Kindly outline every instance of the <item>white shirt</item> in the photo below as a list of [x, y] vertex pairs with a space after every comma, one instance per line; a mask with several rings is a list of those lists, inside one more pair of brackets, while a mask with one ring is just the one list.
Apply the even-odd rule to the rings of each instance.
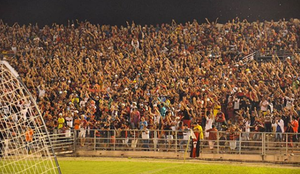
[[191, 134], [191, 132], [189, 128], [187, 131], [185, 129], [183, 133], [183, 138], [184, 140], [188, 140], [190, 138]]
[[260, 105], [261, 107], [261, 111], [267, 111], [269, 103], [267, 100], [263, 100], [265, 101], [262, 101]]
[[111, 116], [112, 116], [112, 120], [115, 120], [118, 115], [118, 110], [113, 110]]
[[293, 106], [293, 103], [295, 99], [293, 98], [285, 97], [286, 101], [286, 108], [289, 109]]
[[15, 55], [17, 52], [17, 48], [15, 47], [11, 47], [11, 48]]
[[160, 122], [160, 114], [155, 114], [153, 118], [154, 123], [158, 125]]
[[67, 124], [70, 128], [73, 127], [73, 117], [69, 116], [68, 115], [65, 119], [67, 123]]
[[245, 132], [250, 132], [250, 121], [246, 121], [245, 124]]
[[9, 106], [3, 106], [3, 113], [6, 115], [10, 115], [11, 114]]
[[214, 119], [210, 118], [207, 117], [205, 128], [205, 133], [205, 137], [209, 137], [209, 132], [206, 132], [206, 130], [213, 128], [212, 127], [212, 125], [214, 121]]
[[149, 130], [147, 129], [145, 130], [143, 130], [142, 135], [142, 139], [149, 139]]
[[234, 102], [234, 109], [239, 109], [239, 105], [240, 99], [236, 99]]
[[139, 41], [137, 39], [136, 41], [132, 40], [131, 43], [132, 46], [136, 48], [135, 49], [139, 48]]
[[47, 92], [43, 89], [40, 89], [40, 86], [38, 86], [39, 98], [41, 98], [45, 96], [45, 92]]
[[17, 105], [22, 109], [20, 111], [24, 120], [28, 119], [26, 117], [28, 110], [30, 107], [30, 103], [26, 103], [28, 104], [21, 104]]
[[71, 137], [71, 133], [70, 129], [66, 129], [65, 132], [65, 137]]
[[208, 118], [206, 122], [205, 130], [211, 129], [212, 127], [212, 126], [214, 119], [210, 118]]
[[[282, 133], [284, 133], [284, 122], [281, 118], [278, 122], [279, 127], [280, 126]], [[277, 124], [276, 127], [277, 129]]]

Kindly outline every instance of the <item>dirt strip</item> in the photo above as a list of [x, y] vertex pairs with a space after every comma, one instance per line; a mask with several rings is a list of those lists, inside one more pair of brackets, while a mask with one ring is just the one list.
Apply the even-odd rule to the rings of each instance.
[[[114, 161], [112, 162], [120, 161], [127, 162], [125, 161], [132, 162], [143, 162], [164, 163], [184, 163], [184, 160], [182, 159], [165, 159], [145, 158], [121, 158], [101, 157], [58, 157], [58, 161], [62, 160], [63, 161]], [[185, 162], [186, 163], [203, 164], [211, 165], [212, 164], [219, 165], [217, 164], [224, 165], [242, 166], [257, 167], [262, 167], [283, 168], [299, 168], [300, 170], [300, 164], [286, 164], [282, 163], [278, 164], [273, 163], [269, 163], [259, 162], [261, 163], [253, 162], [247, 162], [227, 161], [210, 161], [195, 159], [187, 159]]]

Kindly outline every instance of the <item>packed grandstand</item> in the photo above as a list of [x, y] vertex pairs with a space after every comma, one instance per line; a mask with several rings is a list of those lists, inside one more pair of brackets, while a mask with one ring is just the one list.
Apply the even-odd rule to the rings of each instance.
[[[2, 55], [16, 70], [35, 98], [43, 115], [48, 130], [51, 134], [65, 132], [71, 129], [84, 131], [92, 136], [103, 130], [121, 130], [120, 136], [130, 136], [121, 131], [132, 129], [165, 130], [174, 131], [197, 125], [201, 125], [205, 134], [204, 138], [210, 138], [206, 131], [215, 126], [218, 131], [237, 132], [277, 132], [276, 140], [281, 141], [285, 138], [279, 135], [285, 132], [298, 133], [299, 129], [298, 125], [300, 110], [300, 76], [299, 72], [300, 60], [299, 50], [300, 38], [300, 23], [297, 19], [274, 21], [263, 21], [250, 22], [236, 18], [224, 24], [209, 22], [200, 24], [196, 21], [178, 24], [174, 21], [168, 24], [142, 26], [134, 23], [123, 26], [96, 25], [89, 22], [70, 22], [66, 25], [39, 26], [32, 24], [20, 26], [17, 22], [11, 26], [0, 21], [0, 48]], [[289, 141], [298, 141], [298, 136], [292, 136]], [[25, 104], [17, 103], [17, 107], [26, 108]], [[287, 52], [286, 56], [279, 56], [278, 52]], [[245, 134], [247, 139], [255, 138], [248, 134]], [[239, 137], [229, 136], [228, 138], [234, 139]], [[269, 55], [269, 59], [264, 60]]]

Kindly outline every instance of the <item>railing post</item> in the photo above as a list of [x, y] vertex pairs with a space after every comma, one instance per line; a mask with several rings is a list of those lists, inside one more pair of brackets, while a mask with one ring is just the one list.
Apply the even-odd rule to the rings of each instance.
[[241, 150], [242, 142], [241, 136], [241, 132], [239, 132], [239, 154], [241, 154]]
[[154, 151], [158, 150], [157, 149], [157, 130], [154, 130], [154, 142], [153, 140], [154, 147]]
[[113, 142], [114, 146], [114, 152], [116, 149], [116, 130], [114, 130], [114, 137], [112, 138], [114, 138]]
[[264, 153], [264, 133], [261, 133], [261, 154], [263, 157]]
[[177, 139], [177, 130], [175, 130], [175, 151], [177, 154], [177, 144], [178, 146]]
[[270, 135], [269, 133], [267, 137], [266, 135], [266, 140], [265, 144], [266, 148], [265, 146], [265, 151], [264, 155], [267, 155], [268, 153], [270, 141], [270, 137], [269, 139]]
[[77, 132], [74, 128], [73, 131], [73, 150], [75, 153], [76, 149], [76, 142]]
[[96, 149], [96, 130], [94, 130], [94, 152]]
[[287, 136], [285, 138], [286, 142], [285, 140], [286, 144], [285, 142], [286, 150], [286, 156], [288, 153], [288, 133], [284, 134]]
[[133, 136], [134, 134], [133, 140], [133, 145], [134, 143], [133, 147], [134, 152], [135, 151], [137, 146], [136, 138], [136, 134], [134, 129], [134, 133]]
[[219, 137], [219, 131], [217, 131], [217, 154], [219, 154], [219, 139], [220, 135]]
[[[266, 133], [262, 132], [262, 156], [266, 155], [265, 154], [265, 134]], [[264, 158], [263, 157], [263, 159], [264, 159]]]

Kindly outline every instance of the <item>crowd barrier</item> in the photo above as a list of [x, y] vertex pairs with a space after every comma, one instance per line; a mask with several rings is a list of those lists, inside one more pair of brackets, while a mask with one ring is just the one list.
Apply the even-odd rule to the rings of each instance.
[[[79, 131], [72, 131], [71, 135], [65, 136], [65, 133], [50, 135], [52, 142], [52, 146], [57, 153], [68, 152], [72, 153], [77, 150], [98, 151], [148, 151], [181, 153], [188, 152], [189, 154], [191, 146], [191, 141], [189, 141], [189, 132], [175, 131], [171, 131], [149, 130], [148, 135], [146, 131], [134, 130], [86, 130], [86, 136], [84, 139]], [[300, 143], [298, 138], [300, 135], [295, 133], [256, 132], [237, 132], [232, 135], [232, 133], [220, 131], [215, 133], [217, 134], [217, 140], [209, 140], [206, 138], [200, 140], [200, 153], [205, 154], [250, 154], [266, 156], [267, 155], [291, 155], [300, 156], [300, 151], [299, 147]], [[213, 144], [213, 146], [208, 146]]]

